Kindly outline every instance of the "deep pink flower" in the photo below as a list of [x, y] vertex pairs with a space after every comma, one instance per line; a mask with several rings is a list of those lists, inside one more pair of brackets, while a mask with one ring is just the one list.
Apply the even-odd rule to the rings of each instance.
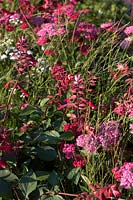
[[90, 50], [90, 46], [88, 45], [80, 45], [80, 52], [82, 55], [87, 56]]
[[72, 163], [75, 168], [80, 167], [81, 167], [85, 166], [86, 162], [84, 157], [82, 155], [78, 154], [76, 154], [75, 156], [74, 154], [73, 162], [74, 163]]
[[38, 46], [39, 45], [43, 45], [49, 42], [50, 40], [42, 36], [43, 37], [39, 37], [37, 41]]
[[63, 153], [65, 153], [65, 158], [67, 159], [71, 159], [72, 158], [75, 151], [75, 145], [73, 144], [64, 144], [64, 146], [62, 150]]
[[28, 23], [24, 22], [20, 25], [20, 29], [24, 30], [28, 28], [29, 28], [29, 27]]
[[8, 152], [11, 151], [11, 147], [12, 148], [10, 143], [4, 145], [3, 143], [0, 147], [0, 151]]
[[19, 84], [17, 84], [17, 87], [21, 90], [22, 94], [26, 97], [29, 97], [29, 93]]

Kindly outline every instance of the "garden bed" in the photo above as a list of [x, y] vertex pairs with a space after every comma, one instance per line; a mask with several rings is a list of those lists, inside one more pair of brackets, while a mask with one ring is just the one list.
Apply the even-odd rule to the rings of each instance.
[[82, 1], [74, 0], [60, 1], [56, 0], [32, 1], [27, 0], [11, 1], [4, 0], [0, 2], [0, 196], [2, 200], [99, 200], [114, 199], [133, 200], [133, 28], [130, 15], [128, 11], [128, 6], [121, 0], [108, 1], [104, 0], [96, 0]]

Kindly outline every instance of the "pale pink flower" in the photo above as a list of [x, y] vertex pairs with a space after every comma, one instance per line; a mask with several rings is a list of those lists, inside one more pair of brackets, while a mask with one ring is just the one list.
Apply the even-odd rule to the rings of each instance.
[[129, 36], [130, 37], [126, 37], [122, 42], [120, 46], [122, 49], [126, 49], [130, 47], [130, 46], [133, 41], [133, 37]]
[[133, 34], [133, 26], [129, 26], [124, 29], [124, 33], [127, 35]]
[[114, 24], [114, 22], [106, 22], [102, 24], [99, 26], [103, 29], [107, 29], [113, 26]]
[[130, 129], [130, 133], [133, 134], [133, 123], [132, 124], [131, 123], [129, 127]]

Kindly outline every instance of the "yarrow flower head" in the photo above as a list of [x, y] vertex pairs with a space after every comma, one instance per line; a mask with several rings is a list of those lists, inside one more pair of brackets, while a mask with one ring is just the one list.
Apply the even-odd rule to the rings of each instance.
[[119, 168], [117, 167], [112, 169], [113, 175], [114, 173], [114, 178], [118, 181], [120, 182], [120, 186], [126, 189], [130, 189], [133, 188], [133, 162], [126, 162]]

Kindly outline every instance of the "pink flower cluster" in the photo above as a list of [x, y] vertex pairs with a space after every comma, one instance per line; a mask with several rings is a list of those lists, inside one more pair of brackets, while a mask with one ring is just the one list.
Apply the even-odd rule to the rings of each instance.
[[76, 142], [77, 146], [81, 147], [86, 150], [89, 154], [91, 154], [97, 151], [98, 147], [101, 145], [104, 149], [108, 149], [108, 148], [112, 147], [119, 141], [121, 134], [120, 128], [121, 128], [120, 124], [116, 121], [115, 121], [111, 120], [113, 121], [104, 122], [99, 128], [98, 134], [96, 134], [93, 132], [90, 134], [83, 134], [78, 136], [76, 140]]
[[116, 107], [114, 108], [114, 112], [119, 115], [123, 115], [123, 117], [126, 113], [130, 119], [133, 119], [133, 100], [132, 102], [133, 98], [133, 88], [132, 86], [128, 86], [127, 90], [126, 92], [121, 100], [121, 102], [116, 102]]
[[81, 147], [87, 151], [87, 153], [91, 154], [95, 152], [96, 152], [96, 151], [98, 147], [98, 141], [96, 135], [93, 135], [95, 134], [88, 136], [90, 135], [85, 134], [81, 134], [83, 135], [78, 136], [76, 140], [76, 142], [77, 146]]
[[78, 74], [74, 75], [69, 74], [66, 72], [64, 67], [59, 65], [56, 65], [51, 68], [51, 73], [53, 78], [55, 78], [57, 82], [56, 85], [58, 92], [59, 97], [63, 96], [65, 92], [66, 93], [69, 92], [70, 94], [68, 98], [65, 98], [63, 104], [62, 101], [58, 107], [59, 111], [60, 110], [64, 108], [71, 108], [77, 111], [78, 110], [83, 110], [85, 111], [89, 106], [92, 110], [96, 110], [97, 108], [91, 101], [84, 98], [83, 96], [85, 96], [85, 89], [86, 87], [83, 78]]
[[120, 182], [120, 186], [126, 189], [130, 189], [133, 188], [133, 162], [126, 162], [119, 168], [117, 167], [112, 169], [113, 175], [114, 173], [114, 178], [118, 181]]
[[65, 158], [69, 160], [70, 159], [72, 159], [72, 163], [73, 167], [77, 168], [78, 167], [82, 167], [84, 166], [86, 162], [84, 157], [80, 154], [76, 154], [76, 146], [73, 144], [64, 144], [62, 150], [62, 151], [65, 155]]

